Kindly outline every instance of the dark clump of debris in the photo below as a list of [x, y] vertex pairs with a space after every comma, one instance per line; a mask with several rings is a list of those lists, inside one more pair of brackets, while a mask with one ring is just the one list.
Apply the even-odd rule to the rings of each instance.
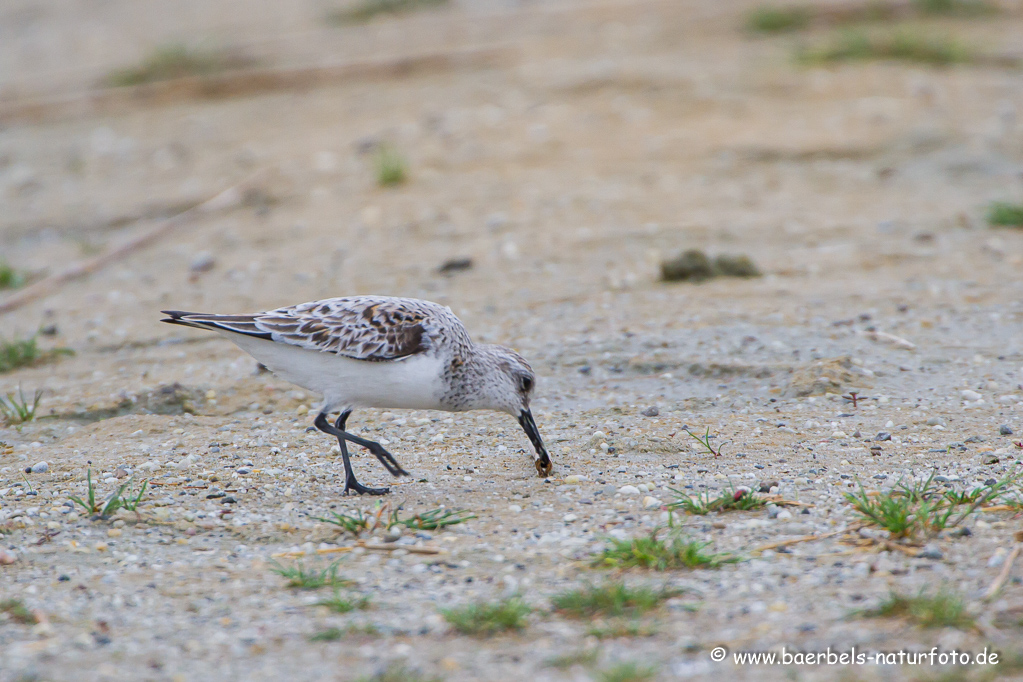
[[719, 255], [713, 260], [703, 251], [696, 249], [683, 251], [678, 257], [661, 262], [662, 281], [678, 281], [699, 282], [720, 276], [747, 278], [758, 277], [763, 275], [750, 258], [745, 255]]
[[438, 273], [445, 275], [451, 275], [460, 272], [470, 270], [473, 266], [473, 262], [471, 258], [464, 257], [466, 258], [457, 258], [446, 261], [438, 268]]

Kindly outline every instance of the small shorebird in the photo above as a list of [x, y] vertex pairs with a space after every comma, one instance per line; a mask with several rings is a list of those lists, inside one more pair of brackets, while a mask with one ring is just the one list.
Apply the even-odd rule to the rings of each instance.
[[[381, 444], [345, 432], [346, 421], [355, 408], [431, 409], [455, 412], [482, 409], [506, 412], [516, 417], [535, 449], [534, 466], [541, 477], [549, 475], [553, 467], [529, 408], [536, 377], [527, 362], [516, 352], [503, 346], [473, 343], [463, 325], [448, 307], [417, 299], [370, 296], [355, 296], [310, 302], [251, 315], [230, 315], [161, 311], [169, 317], [160, 321], [220, 332], [280, 377], [324, 396], [314, 424], [317, 429], [338, 439], [346, 473], [345, 492], [385, 494], [389, 488], [372, 488], [359, 484], [352, 470], [346, 441], [368, 449], [393, 476], [409, 475]], [[327, 418], [332, 412], [341, 413], [332, 425]]]

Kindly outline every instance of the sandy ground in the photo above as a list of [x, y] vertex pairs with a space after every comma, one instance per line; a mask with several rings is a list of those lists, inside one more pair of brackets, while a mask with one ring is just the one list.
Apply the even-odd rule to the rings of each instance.
[[[0, 433], [0, 545], [14, 563], [0, 567], [0, 599], [21, 599], [43, 622], [30, 626], [0, 615], [0, 680], [357, 679], [397, 661], [447, 680], [585, 680], [623, 660], [655, 665], [660, 679], [989, 679], [1021, 674], [1011, 663], [982, 669], [920, 666], [748, 667], [710, 661], [712, 648], [889, 651], [913, 647], [1020, 653], [1021, 567], [992, 602], [982, 600], [1023, 525], [1012, 511], [972, 515], [969, 537], [940, 534], [919, 558], [855, 533], [859, 520], [843, 496], [860, 480], [871, 491], [935, 471], [949, 488], [964, 490], [1016, 471], [1023, 399], [1023, 232], [985, 227], [987, 202], [1023, 197], [1023, 75], [1017, 70], [870, 64], [808, 70], [791, 62], [794, 39], [745, 36], [740, 3], [689, 2], [468, 4], [349, 28], [325, 25], [323, 3], [6, 3], [0, 10], [0, 95], [8, 100], [75, 93], [167, 42], [192, 39], [241, 48], [265, 64], [292, 65], [486, 45], [510, 49], [502, 64], [211, 101], [190, 101], [0, 127], [0, 247], [7, 262], [40, 276], [127, 240], [164, 215], [260, 172], [257, 201], [204, 218], [137, 254], [2, 318], [0, 333], [10, 339], [55, 325], [41, 346], [72, 348], [75, 356], [0, 376], [0, 392], [45, 390], [37, 421]], [[326, 437], [307, 430], [316, 397], [256, 370], [255, 361], [217, 336], [159, 325], [160, 308], [239, 313], [356, 292], [416, 296], [451, 305], [476, 340], [512, 345], [531, 361], [540, 378], [534, 412], [557, 466], [551, 480], [535, 478], [525, 437], [509, 417], [487, 414], [357, 412], [349, 423], [365, 436], [383, 440], [414, 477], [394, 483], [368, 454], [354, 456], [361, 481], [394, 486], [385, 503], [408, 514], [444, 506], [472, 511], [475, 521], [390, 542], [398, 551], [315, 552], [354, 543], [315, 517], [375, 507], [377, 499], [339, 497], [341, 464]], [[612, 577], [588, 564], [610, 534], [639, 537], [665, 521], [673, 488], [695, 493], [761, 483], [805, 507], [680, 517], [684, 534], [745, 559], [717, 569], [625, 573], [628, 583], [684, 588], [633, 636], [597, 638], [588, 625], [549, 612], [552, 594]], [[850, 618], [889, 595], [942, 587], [962, 593], [979, 626], [925, 630], [903, 620]], [[334, 561], [373, 608], [340, 616], [314, 604], [327, 593], [289, 590], [270, 562], [284, 552], [305, 552], [307, 568]], [[658, 282], [658, 262], [686, 248], [751, 255], [767, 274], [760, 279], [670, 285]], [[535, 608], [525, 631], [484, 639], [453, 634], [438, 609], [517, 593]], [[92, 521], [65, 503], [83, 492], [88, 468], [104, 495], [116, 487], [118, 467], [152, 481], [139, 512]], [[1006, 52], [1021, 49], [1023, 18], [1014, 12], [977, 21], [928, 20], [923, 27]], [[390, 190], [375, 186], [370, 146], [384, 140], [409, 159], [410, 182]], [[715, 459], [684, 435], [683, 424], [727, 444]], [[552, 658], [595, 649], [596, 663], [558, 668]], [[826, 533], [826, 538], [759, 553], [767, 543]], [[338, 642], [310, 642], [309, 637], [333, 626], [346, 632]], [[444, 261], [469, 257], [472, 269], [439, 275]], [[854, 407], [839, 396], [851, 389], [867, 397]], [[49, 470], [22, 476], [23, 469], [45, 460]], [[870, 332], [906, 338], [908, 349]]]

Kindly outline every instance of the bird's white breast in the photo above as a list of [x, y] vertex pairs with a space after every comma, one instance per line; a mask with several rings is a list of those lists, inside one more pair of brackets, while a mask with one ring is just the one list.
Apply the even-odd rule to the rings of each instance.
[[325, 396], [323, 409], [327, 411], [359, 407], [371, 407], [405, 409], [442, 409], [439, 398], [444, 392], [443, 378], [443, 359], [432, 355], [416, 355], [399, 360], [376, 362], [352, 359], [332, 353], [310, 350], [266, 340], [234, 334], [224, 335], [283, 379]]

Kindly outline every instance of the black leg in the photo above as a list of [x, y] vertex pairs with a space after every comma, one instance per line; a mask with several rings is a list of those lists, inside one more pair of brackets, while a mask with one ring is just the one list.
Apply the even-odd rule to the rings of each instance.
[[[346, 433], [340, 428], [330, 425], [324, 413], [319, 413], [314, 421], [314, 426], [320, 431], [337, 437], [339, 442], [346, 476], [344, 494], [350, 490], [358, 494], [382, 495], [389, 493], [389, 488], [373, 488], [361, 485], [355, 478], [345, 440]], [[350, 412], [344, 412], [338, 420], [342, 427]]]
[[[377, 457], [381, 464], [395, 477], [402, 476], [409, 476], [408, 472], [404, 470], [391, 454], [378, 443], [374, 441], [370, 441], [347, 433], [342, 426], [338, 427], [344, 439], [364, 447]], [[347, 418], [347, 414], [342, 413], [342, 417]], [[343, 423], [340, 416], [338, 421]]]

